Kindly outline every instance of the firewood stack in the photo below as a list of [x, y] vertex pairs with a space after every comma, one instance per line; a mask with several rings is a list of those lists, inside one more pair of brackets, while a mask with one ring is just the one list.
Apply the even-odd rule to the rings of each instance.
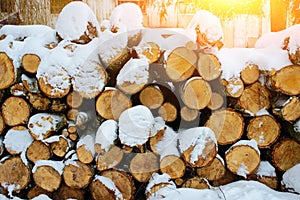
[[[247, 63], [235, 72], [235, 76], [228, 77], [226, 64], [220, 55], [222, 51], [209, 51], [191, 39], [178, 44], [179, 33], [173, 33], [167, 37], [146, 29], [135, 32], [140, 38], [140, 43], [133, 45], [132, 38], [126, 35], [126, 26], [117, 24], [121, 27], [99, 25], [90, 9], [82, 2], [74, 2], [66, 6], [59, 17], [56, 30], [43, 26], [4, 26], [0, 31], [0, 101], [1, 105], [0, 126], [0, 192], [8, 197], [17, 196], [24, 199], [45, 195], [52, 199], [129, 199], [155, 197], [157, 191], [166, 187], [208, 189], [239, 180], [254, 179], [276, 190], [285, 190], [285, 186], [280, 184], [284, 173], [300, 162], [300, 65], [293, 63], [297, 54], [290, 56], [288, 50], [283, 50], [289, 63], [277, 70], [265, 69], [257, 63]], [[152, 183], [159, 174], [167, 175], [172, 181]], [[78, 9], [89, 15], [79, 16], [72, 9]], [[232, 52], [231, 59], [240, 59]], [[70, 26], [62, 26], [72, 19]], [[85, 21], [84, 29], [79, 26]]]

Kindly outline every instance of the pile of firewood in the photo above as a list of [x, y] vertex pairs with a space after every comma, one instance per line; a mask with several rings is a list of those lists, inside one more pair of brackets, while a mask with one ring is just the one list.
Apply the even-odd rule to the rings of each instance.
[[[209, 53], [191, 40], [184, 45], [168, 50], [164, 49], [155, 41], [143, 41], [146, 30], [142, 30], [129, 34], [120, 34], [121, 27], [113, 27], [99, 26], [91, 19], [80, 37], [70, 38], [59, 29], [55, 30], [42, 26], [4, 26], [0, 31], [0, 102], [1, 106], [0, 125], [0, 193], [5, 195], [31, 199], [43, 194], [52, 199], [146, 199], [168, 183], [154, 184], [149, 191], [145, 188], [154, 173], [168, 174], [178, 187], [194, 188], [201, 189], [215, 187], [239, 180], [257, 180], [276, 190], [289, 190], [281, 182], [283, 173], [300, 162], [300, 98], [300, 73], [299, 52], [290, 55], [292, 65], [286, 66], [276, 71], [261, 70], [258, 65], [251, 64], [244, 66], [238, 77], [228, 80], [222, 78], [222, 64], [216, 55]], [[101, 40], [106, 31], [111, 35], [110, 40]]]

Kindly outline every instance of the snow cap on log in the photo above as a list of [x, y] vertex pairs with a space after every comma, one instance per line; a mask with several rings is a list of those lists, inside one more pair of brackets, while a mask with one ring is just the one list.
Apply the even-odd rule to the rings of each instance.
[[103, 149], [107, 152], [113, 144], [114, 142], [117, 138], [117, 131], [118, 125], [116, 121], [112, 120], [106, 120], [100, 125], [96, 133], [95, 141], [95, 145], [98, 144], [99, 144], [101, 149]]
[[160, 129], [161, 131], [164, 127], [164, 123], [161, 117], [154, 118], [150, 110], [145, 106], [140, 105], [133, 107], [126, 110], [122, 113], [119, 119], [119, 137], [122, 143], [129, 146], [133, 147], [134, 146], [141, 145], [147, 142], [149, 137], [155, 136]]
[[[112, 198], [112, 197], [118, 200], [122, 200], [123, 199], [123, 195], [122, 194], [111, 179], [106, 177], [97, 175], [92, 182], [90, 188], [92, 195], [93, 199], [99, 199], [104, 198], [102, 199], [107, 199], [110, 197], [111, 200]], [[101, 184], [97, 184], [98, 181]], [[106, 194], [107, 193], [109, 194]]]
[[76, 1], [68, 4], [64, 7], [58, 17], [55, 29], [60, 37], [66, 40], [70, 40], [79, 43], [84, 44], [90, 42], [94, 38], [99, 36], [100, 27], [98, 23], [97, 19], [95, 15], [89, 6], [82, 2]]
[[283, 175], [282, 180], [282, 184], [284, 188], [290, 192], [294, 192], [300, 194], [300, 184], [299, 186], [300, 179], [300, 175], [299, 177], [300, 171], [300, 164], [298, 164], [294, 166], [286, 171]]

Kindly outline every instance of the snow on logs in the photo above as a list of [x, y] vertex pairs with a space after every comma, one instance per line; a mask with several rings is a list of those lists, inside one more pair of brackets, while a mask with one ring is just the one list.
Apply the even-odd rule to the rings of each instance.
[[[110, 19], [99, 25], [90, 9], [83, 2], [73, 2], [62, 10], [55, 30], [45, 26], [5, 26], [0, 29], [0, 72], [0, 181], [1, 189], [8, 197], [13, 195], [33, 199], [38, 196], [59, 199], [75, 198], [80, 199], [133, 199], [141, 194], [150, 199], [169, 189], [186, 188], [207, 189], [243, 179], [257, 180], [274, 189], [294, 192], [298, 190], [291, 177], [300, 159], [300, 138], [299, 64], [298, 54], [293, 48], [297, 41], [291, 37], [287, 49], [270, 47], [249, 49], [237, 48], [221, 48], [222, 36], [217, 24], [210, 29], [207, 23], [196, 21], [191, 22], [192, 29], [175, 32], [168, 30], [151, 30], [141, 27], [140, 12], [136, 12], [135, 23], [126, 23], [132, 20], [125, 10], [132, 5], [118, 7]], [[205, 35], [205, 30], [217, 31], [216, 38], [210, 38], [210, 34]], [[199, 30], [197, 39], [185, 34]], [[74, 11], [82, 7], [79, 16]]]

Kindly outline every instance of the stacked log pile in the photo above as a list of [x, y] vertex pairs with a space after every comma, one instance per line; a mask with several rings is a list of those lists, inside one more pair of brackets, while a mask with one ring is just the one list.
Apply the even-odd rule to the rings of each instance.
[[[128, 34], [122, 25], [107, 26], [106, 20], [99, 26], [92, 13], [83, 19], [72, 12], [72, 6], [91, 13], [85, 4], [79, 2], [69, 4], [61, 13], [56, 30], [41, 26], [4, 26], [0, 31], [0, 101], [1, 105], [0, 126], [0, 193], [8, 197], [17, 196], [24, 199], [32, 199], [40, 195], [45, 195], [50, 199], [140, 199], [155, 197], [157, 191], [166, 187], [208, 189], [239, 180], [256, 180], [276, 190], [296, 192], [280, 183], [284, 173], [300, 162], [300, 66], [297, 62], [299, 54], [293, 54], [287, 50], [282, 50], [289, 63], [277, 70], [265, 69], [254, 62], [240, 67], [235, 76], [229, 78], [225, 76], [226, 69], [219, 52], [207, 51], [207, 44], [217, 41], [205, 41], [205, 48], [189, 39], [177, 45], [170, 44], [168, 49], [164, 48], [168, 42], [177, 41], [183, 35], [174, 33], [164, 38], [153, 30], [136, 31], [132, 34]], [[87, 20], [84, 29], [79, 31], [77, 27], [63, 27], [64, 21]], [[164, 181], [154, 181], [161, 174], [169, 177]], [[154, 39], [150, 42], [146, 36], [150, 33]], [[232, 54], [233, 61], [236, 55]]]

